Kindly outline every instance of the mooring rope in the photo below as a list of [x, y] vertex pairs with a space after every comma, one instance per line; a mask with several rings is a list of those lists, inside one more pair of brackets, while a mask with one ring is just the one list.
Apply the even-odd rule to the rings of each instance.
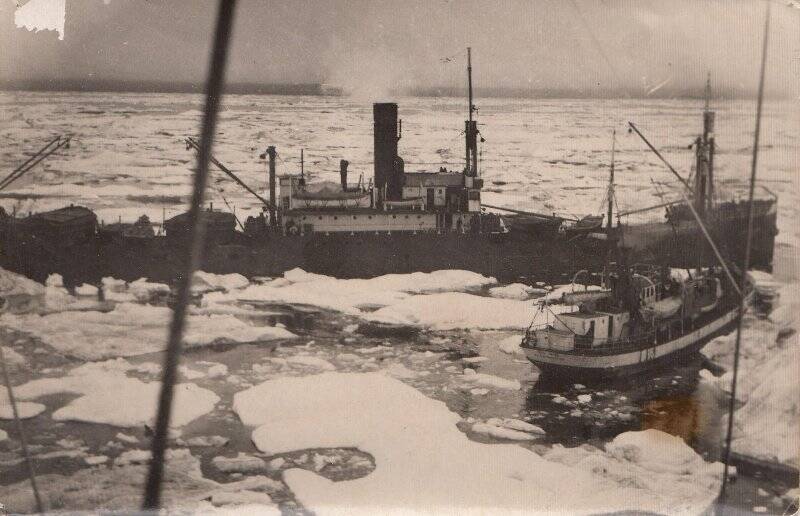
[[150, 511], [159, 509], [165, 455], [174, 391], [182, 346], [182, 339], [193, 274], [200, 264], [206, 225], [202, 223], [204, 198], [208, 175], [211, 151], [224, 82], [224, 74], [236, 0], [219, 0], [214, 42], [206, 87], [206, 101], [198, 157], [198, 165], [195, 173], [192, 200], [188, 216], [190, 232], [190, 240], [186, 252], [183, 273], [179, 279], [177, 298], [169, 331], [169, 338], [165, 356], [154, 437], [152, 441], [152, 452], [142, 509]]

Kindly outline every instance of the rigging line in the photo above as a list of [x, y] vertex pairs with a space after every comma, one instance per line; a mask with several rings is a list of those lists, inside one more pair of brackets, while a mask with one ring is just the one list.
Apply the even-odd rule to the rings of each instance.
[[[209, 155], [209, 160], [222, 171], [238, 184], [268, 207], [271, 207], [271, 203], [257, 193], [245, 183], [235, 174], [212, 155]], [[196, 149], [199, 154], [200, 148], [200, 144], [190, 136], [186, 140], [188, 144]]]
[[[734, 278], [726, 262], [722, 257], [718, 248], [714, 242], [701, 218], [697, 212], [693, 204], [682, 190], [678, 190], [681, 196], [683, 201], [687, 205], [699, 226], [702, 233], [712, 249], [716, 258], [725, 272], [727, 277], [736, 291], [740, 296], [744, 295], [737, 282]], [[639, 136], [654, 149], [638, 129], [636, 131]], [[670, 164], [662, 157], [662, 160], [670, 170], [674, 170]], [[632, 127], [634, 125], [629, 122]]]
[[629, 121], [628, 124], [631, 129], [636, 132], [645, 143], [668, 168], [681, 182], [690, 193], [694, 193], [692, 189], [688, 182], [681, 176], [663, 156], [646, 138], [640, 131], [633, 123]]
[[222, 188], [216, 187], [217, 192], [232, 215], [242, 231], [246, 230], [245, 229], [242, 223], [235, 213], [235, 211], [229, 203], [224, 194]]
[[61, 135], [58, 135], [50, 141], [44, 146], [32, 155], [23, 163], [17, 167], [10, 173], [4, 178], [0, 182], [0, 183], [4, 182], [24, 168], [41, 154], [47, 150], [50, 146], [57, 142], [61, 139]]
[[44, 513], [44, 508], [37, 485], [35, 473], [32, 460], [28, 449], [26, 435], [23, 424], [18, 412], [18, 409], [11, 382], [8, 374], [2, 345], [0, 345], [0, 365], [4, 379], [13, 413], [13, 417], [19, 438], [25, 461], [28, 474], [33, 492], [38, 513]]
[[575, 0], [570, 0], [570, 3], [576, 12], [580, 21], [588, 33], [598, 52], [602, 57], [618, 82], [618, 85], [624, 84], [618, 72], [608, 56], [604, 51], [603, 46], [597, 38], [592, 28], [583, 15]]
[[209, 170], [209, 164], [219, 108], [224, 85], [224, 76], [236, 0], [219, 0], [213, 46], [206, 86], [206, 100], [190, 210], [188, 214], [190, 232], [189, 243], [183, 257], [183, 272], [179, 279], [177, 298], [169, 330], [169, 339], [165, 355], [157, 416], [152, 444], [152, 453], [142, 507], [145, 511], [159, 509], [165, 456], [174, 391], [182, 346], [182, 338], [190, 296], [192, 277], [200, 262], [204, 244], [205, 230], [202, 209]]
[[[771, 7], [771, 3], [767, 2], [763, 37], [761, 63], [756, 113], [749, 192], [749, 205], [747, 235], [745, 250], [745, 255], [742, 267], [742, 289], [744, 289], [752, 251], [752, 238], [754, 222], [754, 191], [756, 179], [759, 142], [760, 138], [761, 122], [768, 43]], [[734, 352], [734, 359], [730, 398], [728, 410], [728, 416], [722, 485], [720, 493], [720, 507], [722, 507], [726, 498], [727, 481], [732, 439], [734, 411], [735, 405], [741, 343], [742, 321], [746, 306], [745, 298], [741, 297], [740, 301]]]
[[1, 181], [0, 182], [0, 190], [4, 189], [28, 172], [45, 159], [61, 148], [68, 145], [70, 141], [70, 138], [66, 138], [65, 140], [61, 140], [56, 146], [48, 150], [42, 154], [37, 155], [33, 161], [28, 162], [27, 166], [21, 167], [17, 169]]

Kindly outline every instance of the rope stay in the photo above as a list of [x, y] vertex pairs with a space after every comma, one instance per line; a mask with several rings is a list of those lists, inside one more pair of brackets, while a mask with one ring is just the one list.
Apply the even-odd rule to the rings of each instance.
[[220, 102], [223, 91], [225, 70], [236, 0], [219, 0], [213, 44], [206, 87], [206, 100], [198, 152], [191, 204], [188, 214], [190, 232], [189, 243], [185, 251], [182, 273], [179, 277], [177, 297], [169, 330], [169, 337], [162, 370], [162, 379], [154, 434], [151, 447], [151, 457], [142, 506], [145, 511], [159, 510], [170, 419], [179, 362], [182, 349], [182, 338], [186, 322], [187, 308], [190, 300], [192, 278], [200, 263], [204, 244], [205, 228], [202, 209], [209, 172], [209, 166]]
[[[727, 263], [722, 256], [718, 248], [698, 213], [695, 207], [683, 191], [679, 191], [683, 201], [687, 205], [696, 221], [705, 239], [706, 239], [729, 280], [739, 296], [744, 297], [744, 294], [738, 283], [734, 278]], [[635, 126], [629, 122], [629, 124], [636, 132], [661, 159], [664, 164], [677, 175], [670, 163], [664, 158], [658, 152]], [[691, 191], [687, 183], [686, 187]]]
[[[749, 191], [749, 201], [747, 235], [744, 259], [742, 265], [742, 289], [744, 290], [750, 263], [752, 248], [752, 237], [754, 226], [754, 192], [756, 180], [764, 90], [771, 8], [771, 2], [767, 2], [763, 34], [762, 51], [754, 133]], [[743, 295], [740, 300], [735, 344], [734, 349], [734, 361], [728, 412], [728, 421], [726, 433], [723, 467], [723, 476], [719, 499], [721, 511], [724, 506], [727, 494], [727, 483], [733, 432], [733, 421], [735, 406], [741, 344], [742, 321], [746, 308], [746, 299]]]
[[32, 169], [42, 161], [63, 147], [69, 147], [71, 136], [65, 136], [59, 135], [49, 142], [43, 147], [35, 153], [26, 161], [15, 169], [0, 181], [0, 191], [5, 189]]
[[0, 345], [0, 366], [6, 388], [8, 392], [9, 401], [12, 408], [13, 417], [23, 453], [27, 471], [34, 497], [38, 513], [44, 513], [44, 506], [38, 489], [34, 467], [27, 444], [26, 433], [21, 419], [19, 413], [13, 389], [7, 369], [5, 358], [2, 345]]
[[[264, 204], [269, 208], [276, 209], [276, 208], [272, 206], [270, 202], [251, 188], [227, 167], [218, 160], [213, 155], [209, 155], [209, 161], [219, 168], [223, 172], [236, 182], [238, 184]], [[192, 137], [187, 137], [186, 140], [187, 146], [191, 147], [200, 152], [200, 144]]]

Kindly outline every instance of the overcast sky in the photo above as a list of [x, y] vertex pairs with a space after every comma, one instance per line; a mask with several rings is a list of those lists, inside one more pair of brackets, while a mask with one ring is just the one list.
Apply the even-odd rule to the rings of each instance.
[[[594, 88], [617, 88], [642, 93], [662, 87], [699, 90], [709, 70], [716, 86], [752, 92], [756, 84], [765, 4], [758, 0], [527, 0], [514, 1], [382, 0], [239, 0], [227, 79], [232, 82], [292, 83], [322, 82], [376, 95], [395, 87], [462, 86], [465, 46], [472, 45], [477, 87], [580, 89], [589, 92]], [[210, 46], [216, 2], [201, 0], [88, 0], [67, 0], [63, 41], [53, 31], [32, 32], [14, 27], [14, 0], [0, 0], [0, 79], [9, 80], [80, 78], [198, 82], [204, 78]], [[768, 82], [771, 92], [800, 95], [800, 10], [783, 1], [774, 1]]]

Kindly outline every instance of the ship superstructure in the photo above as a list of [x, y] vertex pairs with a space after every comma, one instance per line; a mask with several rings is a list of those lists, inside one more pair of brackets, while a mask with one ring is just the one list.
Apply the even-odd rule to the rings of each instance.
[[[398, 117], [398, 106], [393, 103], [378, 103], [373, 105], [374, 125], [374, 179], [366, 183], [348, 183], [348, 161], [340, 160], [341, 183], [310, 184], [303, 175], [278, 175], [279, 195], [274, 219], [265, 218], [260, 225], [262, 231], [270, 227], [286, 236], [311, 234], [356, 233], [481, 232], [483, 228], [481, 221], [491, 219], [497, 222], [498, 216], [481, 213], [481, 189], [484, 183], [477, 175], [477, 166], [469, 165], [460, 171], [449, 171], [443, 167], [437, 172], [406, 173], [404, 169], [404, 162], [398, 153], [398, 142], [401, 138], [401, 122]], [[275, 174], [275, 151], [271, 147], [267, 152], [271, 177]], [[247, 226], [257, 231], [259, 224], [251, 219]], [[267, 213], [271, 218], [273, 212], [267, 209]], [[496, 231], [497, 223], [491, 228]]]

